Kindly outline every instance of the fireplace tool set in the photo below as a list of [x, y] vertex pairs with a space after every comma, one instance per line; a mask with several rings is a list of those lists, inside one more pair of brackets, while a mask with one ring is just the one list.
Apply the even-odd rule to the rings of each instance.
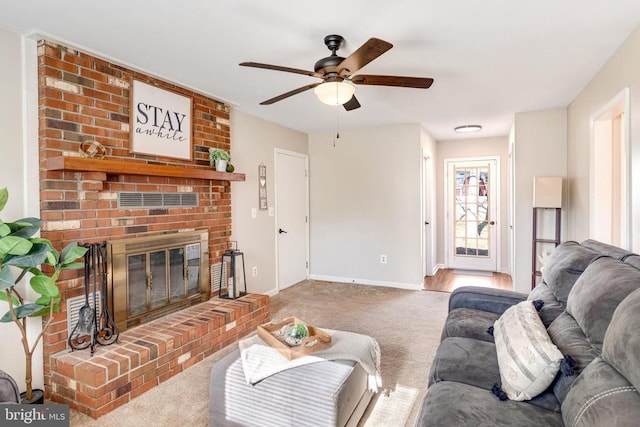
[[[108, 310], [107, 295], [106, 242], [101, 243], [89, 243], [82, 246], [88, 249], [84, 257], [84, 268], [85, 302], [78, 312], [78, 320], [69, 337], [68, 342], [72, 350], [80, 350], [91, 346], [91, 354], [93, 355], [96, 343], [103, 345], [109, 345], [118, 341], [119, 331]], [[98, 307], [98, 292], [99, 293], [100, 303]], [[89, 304], [91, 296], [93, 304]]]

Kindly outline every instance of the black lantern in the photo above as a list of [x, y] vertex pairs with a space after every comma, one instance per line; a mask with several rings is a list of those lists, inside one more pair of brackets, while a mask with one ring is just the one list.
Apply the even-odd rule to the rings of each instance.
[[222, 256], [222, 261], [220, 279], [219, 298], [232, 299], [238, 298], [247, 294], [246, 287], [246, 279], [244, 263], [244, 254], [236, 248], [234, 249], [228, 249]]

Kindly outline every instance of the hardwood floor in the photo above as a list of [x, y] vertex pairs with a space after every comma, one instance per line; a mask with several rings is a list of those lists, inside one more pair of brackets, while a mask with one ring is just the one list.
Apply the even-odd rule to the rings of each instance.
[[473, 274], [470, 272], [461, 273], [460, 270], [446, 269], [441, 269], [433, 276], [427, 276], [424, 280], [424, 290], [446, 292], [450, 292], [459, 287], [464, 286], [480, 286], [511, 290], [512, 288], [512, 280], [510, 275], [502, 273], [495, 273], [487, 272], [487, 276], [483, 273]]

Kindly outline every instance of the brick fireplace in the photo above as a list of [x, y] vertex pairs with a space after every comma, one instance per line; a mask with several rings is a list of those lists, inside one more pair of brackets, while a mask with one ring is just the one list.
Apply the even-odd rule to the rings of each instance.
[[[65, 46], [42, 40], [38, 46], [39, 106], [39, 146], [41, 234], [59, 248], [72, 242], [89, 243], [154, 236], [181, 231], [207, 231], [208, 265], [218, 263], [224, 251], [229, 248], [231, 229], [231, 199], [232, 181], [244, 181], [244, 174], [215, 172], [209, 167], [208, 148], [215, 147], [231, 150], [229, 105], [195, 92]], [[237, 301], [210, 300], [126, 331], [121, 336], [121, 346], [97, 347], [93, 358], [84, 350], [68, 353], [67, 299], [84, 295], [84, 277], [81, 269], [63, 273], [59, 285], [62, 295], [61, 312], [54, 315], [54, 322], [43, 338], [45, 385], [46, 396], [96, 417], [116, 407], [251, 331], [269, 318], [268, 297], [249, 295]], [[191, 161], [130, 152], [130, 113], [131, 90], [133, 79], [191, 98], [192, 108], [192, 128]], [[198, 203], [189, 206], [145, 207], [128, 207], [119, 202], [123, 193], [193, 195]], [[89, 159], [78, 156], [80, 147], [95, 140], [107, 149], [106, 159]], [[161, 328], [169, 332], [158, 335]]]

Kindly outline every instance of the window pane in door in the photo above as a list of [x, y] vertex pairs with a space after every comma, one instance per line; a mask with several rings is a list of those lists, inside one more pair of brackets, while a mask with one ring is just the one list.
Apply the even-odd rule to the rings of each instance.
[[456, 256], [462, 256], [489, 257], [489, 234], [488, 225], [489, 200], [488, 196], [489, 180], [489, 164], [485, 167], [455, 167], [454, 171], [455, 181], [454, 210], [456, 217], [454, 230], [455, 252]]

